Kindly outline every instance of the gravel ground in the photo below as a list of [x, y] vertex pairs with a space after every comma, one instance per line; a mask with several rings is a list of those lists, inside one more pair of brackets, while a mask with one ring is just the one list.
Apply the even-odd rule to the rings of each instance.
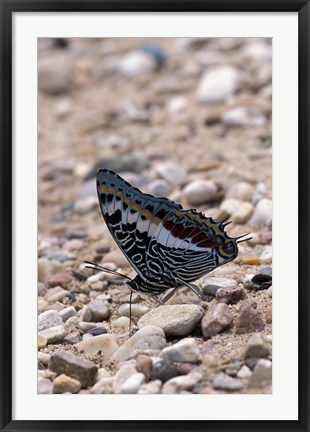
[[[38, 45], [39, 102], [38, 191], [39, 199], [38, 256], [38, 393], [186, 394], [191, 393], [272, 393], [272, 156], [271, 113], [272, 48], [270, 39], [217, 38], [213, 39], [77, 39], [65, 40], [40, 39]], [[232, 222], [225, 230], [233, 237], [250, 232], [253, 238], [239, 245], [239, 255], [235, 260], [209, 273], [196, 282], [207, 297], [202, 301], [182, 287], [164, 306], [156, 307], [156, 303], [144, 294], [133, 294], [131, 333], [129, 334], [128, 305], [130, 290], [120, 277], [84, 268], [84, 260], [93, 261], [132, 277], [134, 272], [114, 242], [102, 218], [95, 190], [95, 177], [99, 168], [110, 168], [144, 192], [178, 201], [186, 208], [193, 208], [218, 221], [228, 216]]]

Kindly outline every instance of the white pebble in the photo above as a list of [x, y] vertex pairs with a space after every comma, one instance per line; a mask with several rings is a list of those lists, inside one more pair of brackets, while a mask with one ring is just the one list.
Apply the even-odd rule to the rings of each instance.
[[120, 393], [123, 394], [136, 394], [140, 388], [143, 383], [144, 385], [145, 379], [145, 375], [142, 373], [136, 373], [127, 379], [127, 380], [121, 387]]
[[225, 101], [228, 97], [234, 94], [238, 87], [239, 79], [239, 72], [236, 68], [228, 66], [222, 66], [206, 72], [201, 79], [198, 86], [197, 93], [197, 100], [202, 103], [217, 103]]
[[163, 358], [171, 361], [180, 362], [186, 362], [195, 363], [199, 360], [200, 356], [200, 351], [194, 338], [186, 338], [170, 346], [163, 349], [162, 354]]
[[202, 179], [200, 180], [196, 180], [188, 184], [183, 190], [184, 196], [189, 205], [197, 205], [205, 203], [211, 201], [215, 198], [217, 191], [217, 186], [211, 181]]
[[268, 199], [264, 198], [263, 197], [257, 204], [255, 208], [254, 213], [249, 223], [252, 227], [271, 225], [272, 221], [272, 201]]

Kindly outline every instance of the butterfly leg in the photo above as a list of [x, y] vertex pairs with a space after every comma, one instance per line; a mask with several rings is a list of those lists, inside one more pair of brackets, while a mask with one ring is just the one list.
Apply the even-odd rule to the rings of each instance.
[[193, 292], [202, 300], [206, 300], [205, 296], [204, 295], [196, 285], [186, 282], [180, 279], [177, 279], [180, 283], [186, 286]]
[[163, 304], [163, 302], [161, 300], [157, 299], [156, 295], [152, 294], [148, 294], [149, 297], [156, 302], [157, 302], [157, 307]]
[[179, 286], [177, 286], [174, 288], [166, 295], [164, 297], [161, 301], [163, 305], [166, 302], [173, 296], [177, 289], [179, 289]]

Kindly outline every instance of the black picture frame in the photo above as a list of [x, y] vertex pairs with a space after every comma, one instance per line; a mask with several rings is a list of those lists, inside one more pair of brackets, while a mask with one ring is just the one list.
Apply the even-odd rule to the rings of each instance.
[[[121, 1], [115, 0], [101, 1], [47, 1], [41, 0], [25, 1], [0, 0], [1, 25], [1, 118], [0, 122], [1, 138], [0, 154], [1, 168], [1, 222], [0, 275], [1, 279], [0, 296], [1, 319], [0, 364], [1, 431], [53, 431], [86, 430], [90, 432], [101, 430], [108, 431], [161, 430], [162, 432], [170, 430], [187, 431], [191, 430], [226, 431], [238, 430], [257, 431], [310, 431], [309, 410], [309, 298], [308, 290], [309, 282], [309, 182], [310, 162], [309, 158], [310, 118], [309, 114], [310, 36], [310, 8], [309, 1], [299, 0], [249, 0], [175, 1]], [[12, 151], [12, 17], [15, 12], [87, 12], [99, 11], [122, 12], [183, 12], [298, 12], [298, 43], [299, 113], [298, 128], [299, 146], [298, 151], [299, 211], [298, 226], [299, 282], [298, 317], [299, 333], [298, 337], [299, 347], [299, 420], [292, 421], [144, 421], [12, 421], [12, 321], [12, 252]]]

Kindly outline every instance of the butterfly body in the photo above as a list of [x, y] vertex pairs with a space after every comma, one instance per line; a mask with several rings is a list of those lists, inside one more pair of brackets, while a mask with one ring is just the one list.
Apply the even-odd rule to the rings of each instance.
[[144, 193], [132, 186], [113, 171], [103, 169], [98, 172], [97, 179], [97, 193], [103, 217], [112, 236], [137, 273], [136, 279], [128, 283], [134, 291], [141, 291], [153, 296], [160, 294], [170, 288], [176, 288], [184, 284], [192, 288], [190, 283], [216, 268], [236, 258], [238, 251], [236, 239], [230, 238], [225, 231], [223, 222], [216, 222], [193, 209], [184, 210], [180, 204], [163, 197], [156, 197]]

